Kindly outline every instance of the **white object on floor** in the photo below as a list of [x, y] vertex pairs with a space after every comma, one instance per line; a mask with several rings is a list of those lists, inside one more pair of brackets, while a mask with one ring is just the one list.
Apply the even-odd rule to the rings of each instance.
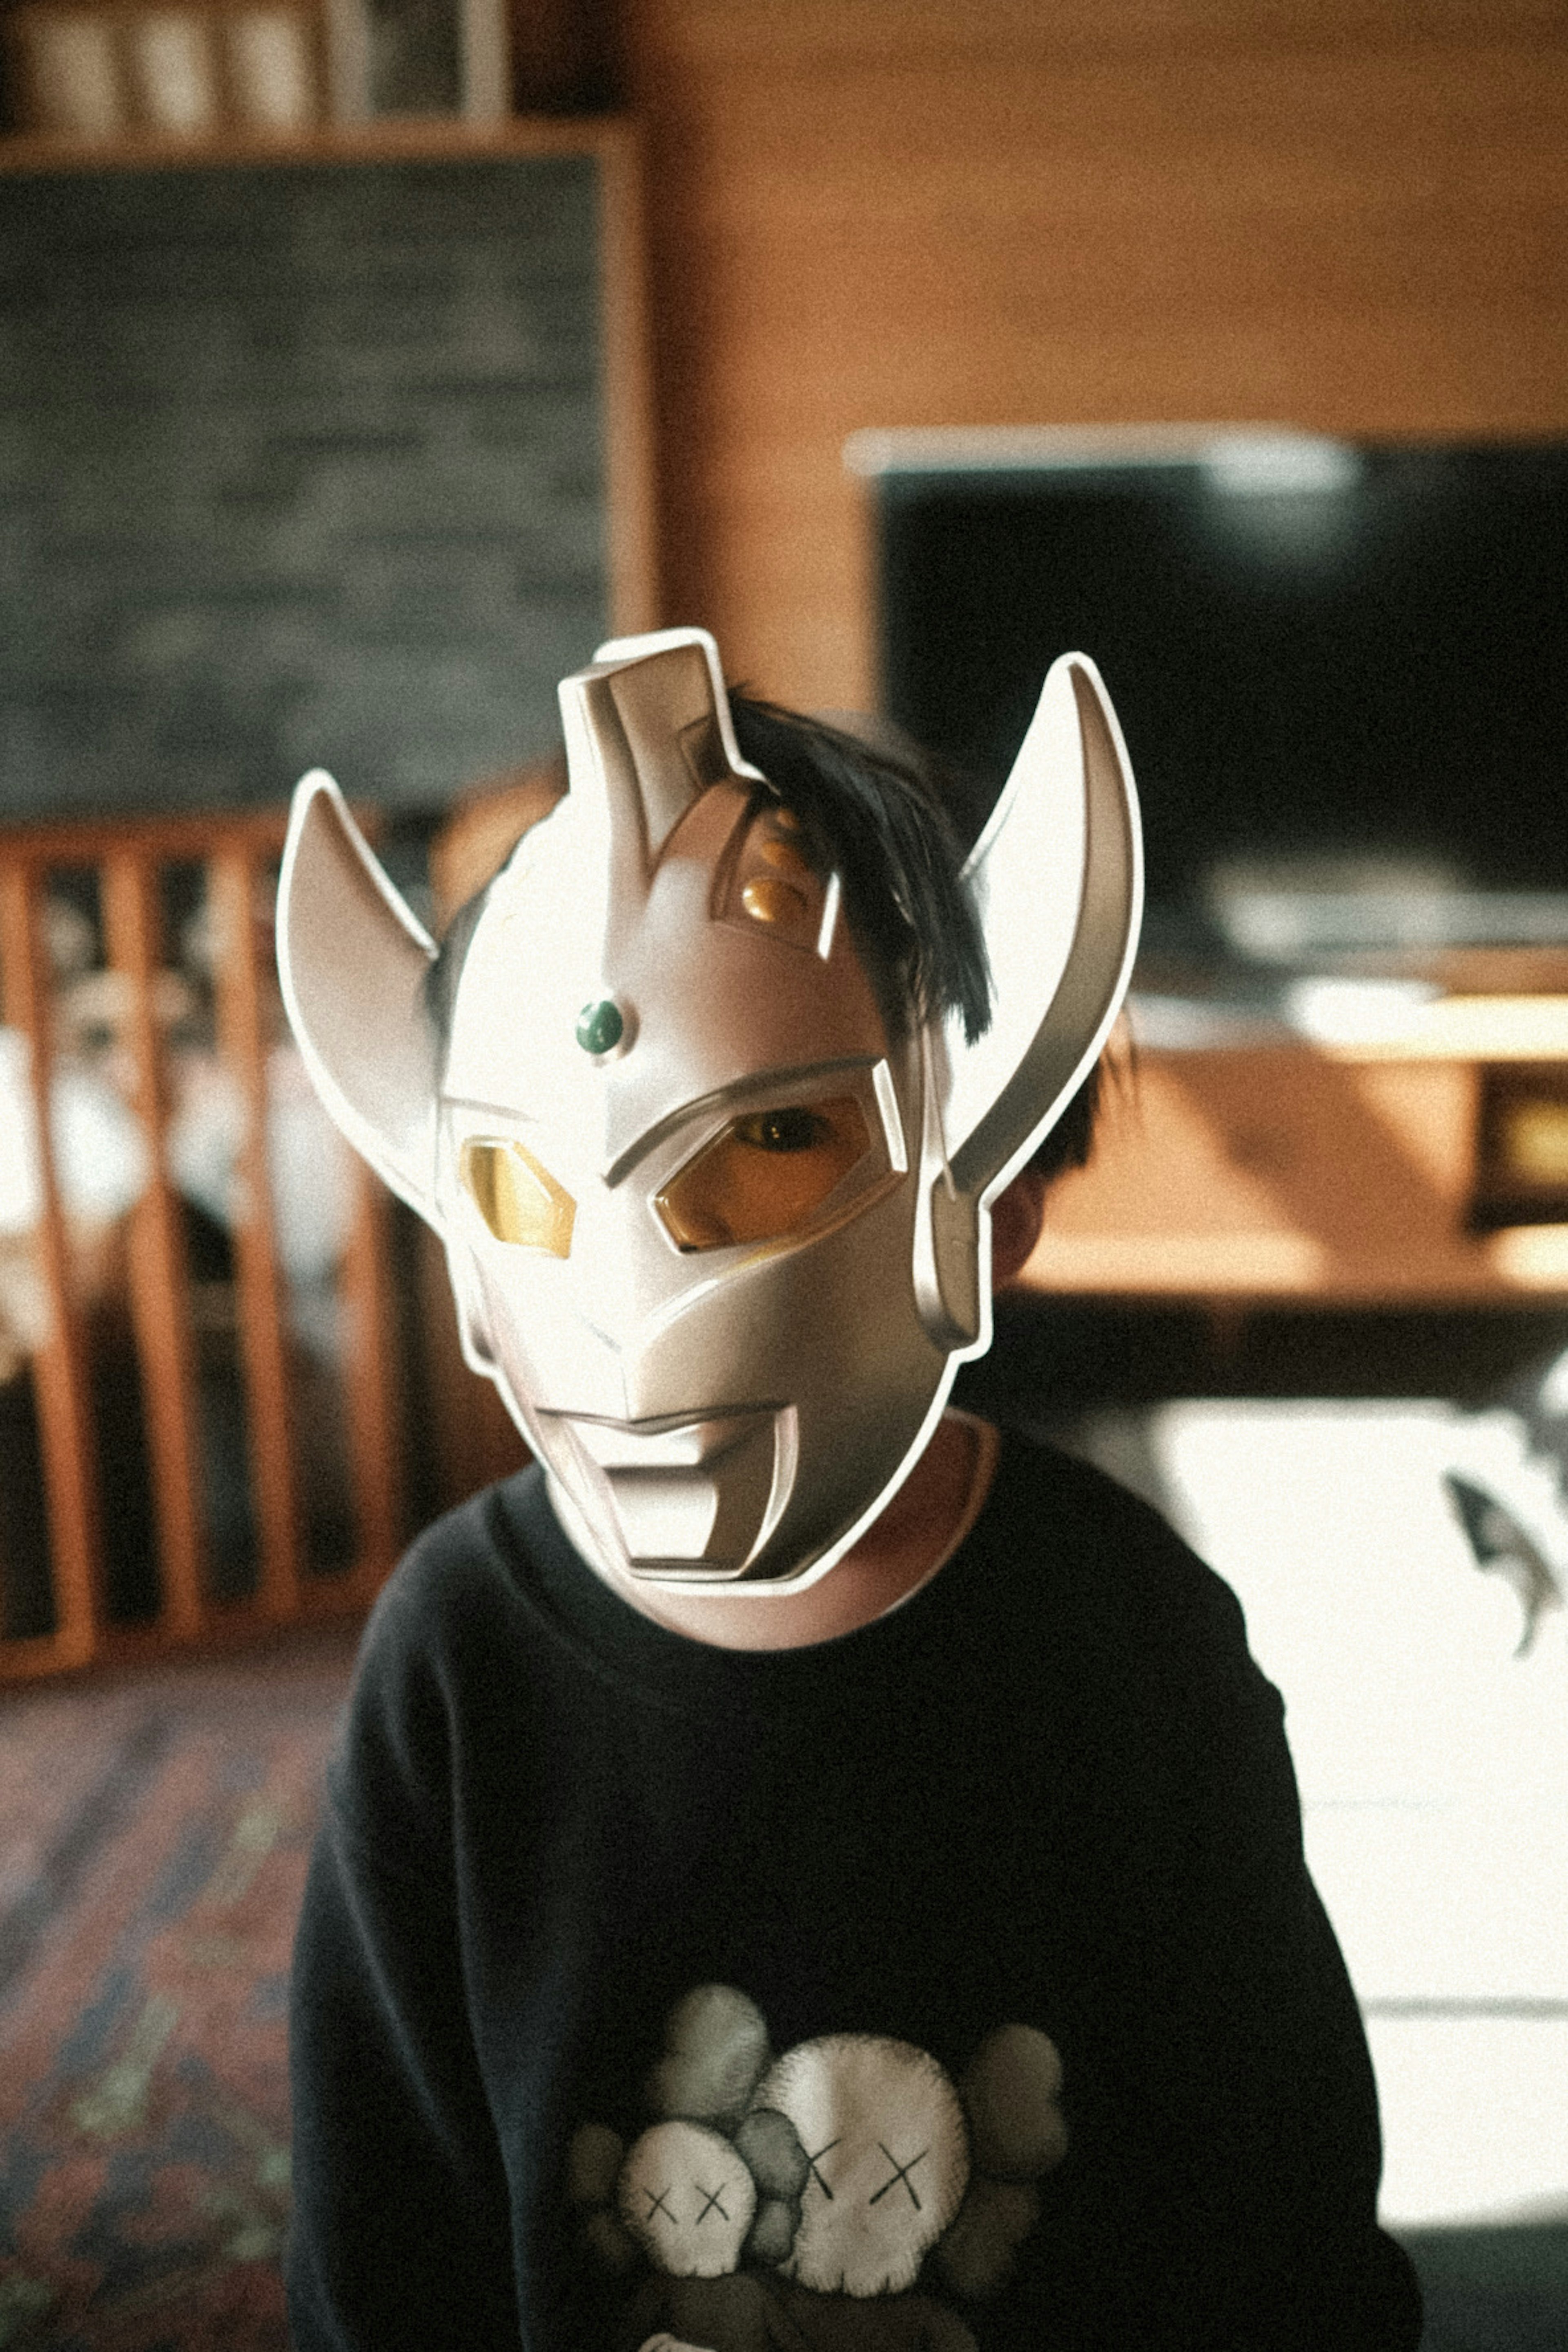
[[[1386, 2148], [1384, 2218], [1403, 2226], [1568, 2218], [1568, 1611], [1542, 1610], [1530, 1650], [1518, 1656], [1524, 1610], [1506, 1577], [1479, 1570], [1442, 1486], [1447, 1470], [1475, 1481], [1516, 1517], [1566, 1582], [1568, 1524], [1552, 1467], [1530, 1454], [1522, 1423], [1510, 1412], [1468, 1415], [1447, 1404], [1247, 1402], [1172, 1403], [1149, 1414], [1142, 1432], [1173, 1519], [1242, 1600], [1254, 1655], [1282, 1691], [1302, 1794], [1308, 1854], [1363, 2004], [1379, 2077]], [[1086, 1449], [1115, 1467], [1090, 1431]]]
[[1568, 2018], [1371, 2016], [1366, 2022], [1384, 2117], [1385, 2160], [1380, 2210], [1391, 2228], [1562, 2222], [1568, 2215], [1568, 2182], [1562, 2161], [1564, 2106], [1568, 2102]]

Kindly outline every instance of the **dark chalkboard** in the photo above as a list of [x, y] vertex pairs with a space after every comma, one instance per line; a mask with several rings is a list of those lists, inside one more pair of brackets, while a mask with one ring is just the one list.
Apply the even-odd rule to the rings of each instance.
[[329, 765], [350, 792], [402, 810], [439, 805], [479, 777], [551, 749], [556, 740], [555, 682], [585, 659], [610, 620], [606, 543], [606, 423], [600, 296], [603, 159], [591, 152], [470, 158], [18, 174], [0, 180], [0, 818], [231, 806], [279, 800], [307, 765]]

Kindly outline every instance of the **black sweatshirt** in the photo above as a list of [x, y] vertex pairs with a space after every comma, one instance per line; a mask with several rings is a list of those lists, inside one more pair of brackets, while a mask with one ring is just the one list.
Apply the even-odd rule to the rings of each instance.
[[1381, 2149], [1369, 2056], [1340, 1954], [1306, 1871], [1279, 1697], [1250, 1661], [1236, 1599], [1151, 1512], [1085, 1466], [1009, 1438], [977, 1524], [940, 1575], [889, 1617], [835, 1642], [784, 1653], [733, 1653], [668, 1633], [627, 1607], [572, 1550], [533, 1470], [487, 1492], [427, 1531], [383, 1594], [368, 1631], [299, 1930], [293, 2020], [297, 2213], [290, 2252], [291, 2315], [300, 2351], [633, 2352], [654, 2337], [719, 2352], [776, 2347], [1076, 2352], [1081, 2347], [1410, 2352], [1421, 2323], [1409, 2264], [1373, 2221]]

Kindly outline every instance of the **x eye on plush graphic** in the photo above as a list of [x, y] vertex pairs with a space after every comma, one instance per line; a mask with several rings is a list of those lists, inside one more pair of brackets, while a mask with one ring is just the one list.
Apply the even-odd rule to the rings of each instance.
[[629, 2146], [602, 2125], [584, 2125], [571, 2143], [568, 2189], [596, 2260], [620, 2275], [651, 2265], [626, 2305], [627, 2347], [747, 2352], [752, 2345], [808, 2347], [825, 2342], [861, 2348], [917, 2343], [963, 2352], [974, 2338], [953, 2309], [915, 2289], [927, 2260], [943, 2283], [967, 2300], [999, 2292], [1040, 2210], [1035, 2182], [1061, 2161], [1067, 2146], [1058, 2053], [1047, 2035], [1024, 2024], [1005, 2024], [984, 2039], [956, 2084], [930, 2054], [898, 2038], [859, 2033], [825, 2034], [773, 2057], [762, 2012], [743, 1992], [723, 1985], [699, 1987], [673, 2009], [647, 2095], [656, 2119]]

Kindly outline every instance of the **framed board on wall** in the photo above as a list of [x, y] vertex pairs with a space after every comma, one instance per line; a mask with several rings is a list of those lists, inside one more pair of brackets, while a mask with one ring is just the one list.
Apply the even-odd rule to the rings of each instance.
[[228, 160], [26, 162], [0, 173], [0, 822], [276, 803], [310, 764], [330, 766], [349, 792], [394, 811], [438, 810], [477, 780], [550, 751], [558, 740], [554, 686], [606, 633], [650, 626], [656, 618], [634, 149], [623, 124], [519, 125], [479, 139], [428, 128]]

